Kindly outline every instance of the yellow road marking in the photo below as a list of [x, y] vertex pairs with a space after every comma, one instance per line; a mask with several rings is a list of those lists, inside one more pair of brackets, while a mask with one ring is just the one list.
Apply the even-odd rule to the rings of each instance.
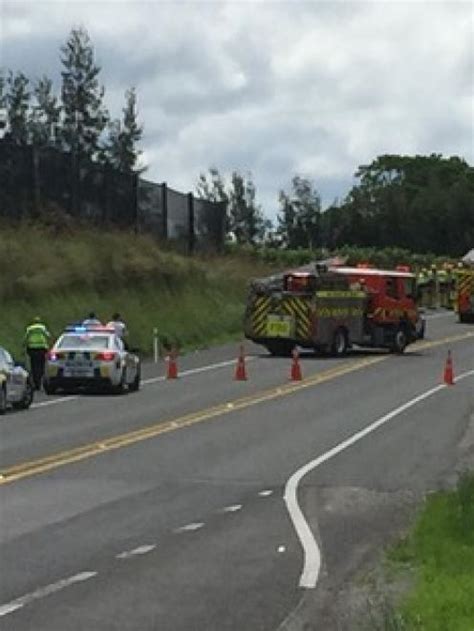
[[[346, 362], [331, 369], [313, 375], [299, 382], [292, 382], [275, 387], [203, 410], [109, 438], [105, 438], [79, 447], [52, 454], [48, 456], [14, 465], [5, 469], [0, 472], [0, 485], [36, 475], [70, 464], [102, 454], [108, 451], [118, 449], [170, 432], [187, 427], [265, 402], [286, 396], [306, 388], [314, 386], [387, 360], [391, 355], [382, 355], [366, 358], [356, 362]], [[474, 337], [474, 333], [466, 333], [434, 341], [417, 343], [413, 350], [418, 349], [422, 350]]]

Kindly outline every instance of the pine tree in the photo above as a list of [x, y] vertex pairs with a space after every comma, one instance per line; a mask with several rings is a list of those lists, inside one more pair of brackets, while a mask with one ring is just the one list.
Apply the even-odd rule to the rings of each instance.
[[111, 165], [119, 170], [130, 173], [137, 170], [137, 163], [142, 152], [137, 148], [137, 144], [141, 139], [143, 131], [143, 126], [138, 124], [137, 119], [137, 99], [135, 89], [131, 88], [125, 92], [125, 105], [122, 111], [123, 115], [122, 121], [114, 120], [109, 125], [109, 137], [105, 149], [105, 157]]
[[52, 92], [52, 82], [48, 77], [44, 76], [38, 80], [34, 90], [36, 104], [33, 108], [30, 118], [29, 125], [32, 135], [33, 143], [37, 146], [45, 145], [55, 140], [59, 127], [61, 107], [58, 103], [58, 99]]
[[30, 99], [29, 80], [22, 72], [14, 73], [10, 71], [6, 82], [8, 87], [5, 100], [9, 123], [9, 138], [17, 144], [23, 145], [27, 144], [29, 139], [28, 120], [28, 112]]
[[63, 66], [61, 95], [64, 114], [64, 118], [62, 126], [62, 140], [65, 148], [92, 159], [96, 157], [99, 146], [99, 139], [107, 123], [108, 117], [107, 111], [103, 104], [104, 89], [99, 83], [98, 76], [101, 68], [95, 63], [94, 50], [87, 31], [82, 28], [72, 30], [65, 45], [61, 47], [62, 56], [61, 61]]

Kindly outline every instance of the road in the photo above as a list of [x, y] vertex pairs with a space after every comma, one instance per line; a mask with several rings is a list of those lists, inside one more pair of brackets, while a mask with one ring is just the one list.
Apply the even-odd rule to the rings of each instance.
[[[181, 378], [174, 382], [162, 379], [163, 367], [147, 366], [143, 390], [128, 396], [39, 397], [31, 411], [7, 414], [0, 423], [0, 628], [10, 631], [132, 631], [274, 631], [350, 629], [344, 604], [345, 585], [403, 525], [422, 494], [445, 483], [455, 469], [474, 407], [474, 328], [456, 323], [452, 314], [439, 314], [428, 321], [428, 338], [401, 357], [378, 352], [355, 352], [343, 359], [316, 358], [311, 354], [302, 354], [303, 382], [289, 383], [289, 360], [272, 358], [249, 344], [248, 382], [235, 382], [233, 376], [236, 348], [232, 345], [188, 355], [180, 360]], [[440, 382], [448, 347], [453, 353], [455, 373], [463, 377], [452, 387], [433, 390]], [[293, 490], [296, 506], [291, 504], [291, 480], [296, 472], [304, 473]], [[307, 585], [301, 576], [309, 568]]]

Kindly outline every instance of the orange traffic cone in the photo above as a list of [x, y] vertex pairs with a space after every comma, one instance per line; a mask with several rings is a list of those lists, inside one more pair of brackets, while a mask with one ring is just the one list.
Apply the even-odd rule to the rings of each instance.
[[239, 354], [236, 367], [234, 379], [239, 381], [243, 381], [247, 380], [247, 375], [246, 371], [245, 358], [244, 346], [242, 344], [240, 347]]
[[291, 368], [290, 380], [295, 381], [301, 381], [303, 377], [299, 360], [299, 354], [297, 350], [298, 349], [294, 349], [292, 355], [293, 356]]
[[167, 372], [166, 379], [177, 379], [178, 377], [177, 357], [177, 353], [175, 349], [172, 349], [166, 357], [167, 367]]
[[443, 380], [446, 385], [454, 385], [454, 378], [453, 363], [451, 353], [449, 349], [445, 365], [444, 372]]

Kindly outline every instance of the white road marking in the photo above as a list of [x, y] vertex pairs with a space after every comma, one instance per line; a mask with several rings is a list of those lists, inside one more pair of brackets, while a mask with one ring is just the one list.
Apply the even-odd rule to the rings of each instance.
[[[233, 365], [236, 363], [236, 359], [234, 359], [207, 365], [179, 372], [180, 377], [183, 377], [201, 373]], [[65, 403], [79, 399], [79, 396], [65, 396], [60, 398], [42, 401], [34, 403], [30, 406], [33, 409], [47, 407], [54, 405]], [[160, 376], [142, 380], [141, 384], [145, 386], [160, 382], [166, 381], [166, 376]], [[253, 356], [246, 357], [246, 361], [252, 361], [257, 358]]]
[[203, 522], [194, 522], [196, 523], [191, 523], [176, 529], [174, 532], [177, 533], [195, 531], [201, 528], [205, 525]]
[[[298, 503], [297, 495], [299, 482], [310, 472], [355, 444], [377, 429], [405, 411], [447, 387], [445, 384], [440, 384], [417, 396], [383, 416], [360, 431], [354, 434], [317, 458], [309, 462], [298, 470], [288, 479], [285, 489], [284, 499], [291, 519], [304, 552], [304, 566], [299, 582], [300, 587], [310, 589], [315, 587], [319, 577], [321, 562], [321, 555], [319, 547]], [[474, 369], [460, 375], [456, 378], [457, 382], [474, 375]]]
[[74, 584], [86, 581], [98, 574], [96, 571], [85, 571], [70, 577], [45, 586], [27, 594], [9, 603], [0, 606], [0, 616], [5, 616], [27, 605], [36, 600], [38, 600], [64, 589]]
[[[201, 373], [225, 367], [231, 366], [236, 364], [237, 359], [229, 360], [207, 365], [200, 367], [179, 372], [180, 377], [192, 375]], [[160, 376], [142, 380], [142, 385], [147, 385], [159, 382], [166, 381], [166, 376]], [[246, 361], [252, 361], [256, 359], [255, 357], [251, 356], [250, 357], [246, 357]]]
[[263, 490], [258, 493], [258, 495], [261, 497], [267, 497], [273, 494], [273, 491], [271, 490]]
[[78, 396], [67, 396], [56, 399], [48, 400], [34, 403], [29, 407], [32, 409], [36, 408], [40, 408], [64, 403], [75, 400], [79, 398]]
[[134, 556], [138, 556], [146, 554], [152, 551], [156, 548], [156, 544], [149, 544], [147, 545], [143, 545], [129, 551], [125, 551], [116, 555], [116, 559], [127, 559]]
[[454, 311], [449, 311], [447, 312], [431, 314], [425, 314], [426, 319], [433, 319], [445, 317], [451, 317], [455, 316]]
[[280, 553], [284, 553], [286, 551], [286, 547], [282, 545], [280, 545], [277, 549], [278, 552]]
[[240, 504], [236, 504], [238, 505], [231, 505], [224, 508], [222, 510], [223, 513], [231, 513], [236, 512], [242, 509], [242, 505]]

